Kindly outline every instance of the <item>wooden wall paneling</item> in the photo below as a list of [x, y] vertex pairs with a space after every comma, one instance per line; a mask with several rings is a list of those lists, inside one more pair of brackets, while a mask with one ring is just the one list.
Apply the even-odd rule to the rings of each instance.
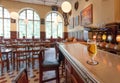
[[120, 28], [120, 23], [108, 23], [110, 24], [106, 24], [105, 28], [107, 28], [109, 33], [110, 31], [113, 37], [112, 42], [113, 43], [117, 43], [116, 38], [117, 34], [120, 34], [119, 32]]
[[45, 40], [46, 37], [45, 32], [40, 32], [40, 34], [41, 38], [39, 39]]
[[64, 39], [68, 38], [69, 33], [68, 32], [64, 32]]
[[73, 67], [72, 68], [71, 76], [72, 74], [71, 78], [72, 77], [71, 81], [72, 79], [72, 83], [84, 83], [84, 81], [82, 79], [77, 73]]
[[10, 31], [10, 35], [11, 39], [17, 39], [17, 31]]

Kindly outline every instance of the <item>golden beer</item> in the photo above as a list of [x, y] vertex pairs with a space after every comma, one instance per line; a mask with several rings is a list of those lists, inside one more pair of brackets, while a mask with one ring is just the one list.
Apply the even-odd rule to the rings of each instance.
[[92, 44], [88, 44], [88, 49], [87, 47], [89, 55], [90, 57], [94, 57], [97, 53], [97, 45], [93, 43]]
[[96, 41], [90, 40], [87, 41], [87, 45], [88, 55], [89, 55], [91, 59], [87, 61], [88, 64], [93, 65], [97, 65], [98, 63], [98, 61], [94, 60], [95, 57], [97, 53], [97, 46]]

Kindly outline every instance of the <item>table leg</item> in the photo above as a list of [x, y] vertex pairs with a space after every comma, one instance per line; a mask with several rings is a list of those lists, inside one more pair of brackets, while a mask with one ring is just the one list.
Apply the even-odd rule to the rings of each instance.
[[9, 69], [9, 61], [8, 52], [6, 58], [7, 56], [7, 72]]

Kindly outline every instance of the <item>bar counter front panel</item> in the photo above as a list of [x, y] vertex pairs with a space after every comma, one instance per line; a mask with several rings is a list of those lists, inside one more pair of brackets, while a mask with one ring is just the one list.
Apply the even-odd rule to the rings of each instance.
[[114, 54], [101, 50], [98, 49], [97, 56], [96, 54], [95, 60], [96, 60], [100, 63], [97, 65], [91, 65], [87, 64], [87, 62], [86, 61], [90, 59], [90, 58], [87, 51], [87, 46], [80, 43], [60, 43], [59, 46], [59, 48], [64, 55], [65, 57], [69, 62], [80, 77], [85, 83], [120, 83], [120, 59], [119, 55]]

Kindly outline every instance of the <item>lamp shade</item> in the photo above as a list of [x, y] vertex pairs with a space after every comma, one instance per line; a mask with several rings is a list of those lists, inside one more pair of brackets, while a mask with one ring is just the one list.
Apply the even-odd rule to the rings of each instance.
[[95, 40], [96, 39], [96, 35], [93, 35], [93, 39]]
[[106, 40], [106, 35], [104, 33], [102, 36], [103, 41], [104, 40]]
[[61, 7], [63, 11], [63, 12], [67, 13], [71, 11], [72, 7], [70, 3], [71, 2], [65, 1], [64, 1], [61, 6]]
[[112, 35], [108, 35], [108, 38], [107, 38], [110, 43], [112, 40]]
[[10, 15], [12, 19], [18, 19], [19, 16], [17, 12], [11, 12]]
[[116, 40], [118, 42], [120, 42], [120, 35], [117, 35]]

